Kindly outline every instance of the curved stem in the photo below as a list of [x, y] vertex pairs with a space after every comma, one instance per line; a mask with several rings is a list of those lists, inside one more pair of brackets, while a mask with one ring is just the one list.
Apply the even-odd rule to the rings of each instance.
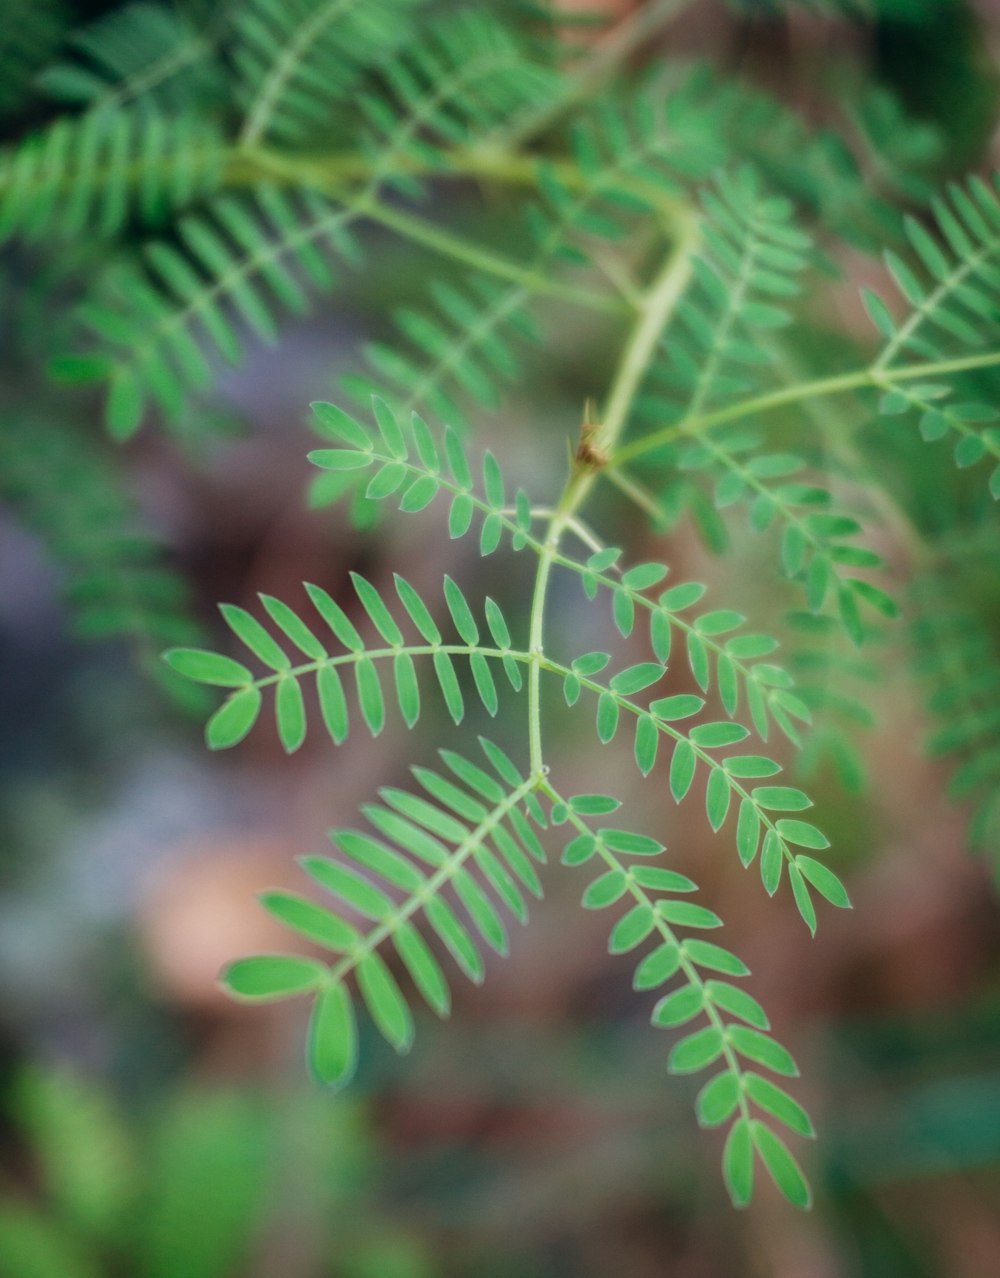
[[971, 371], [1000, 364], [1000, 350], [966, 357], [908, 365], [904, 367], [888, 369], [873, 365], [844, 374], [805, 382], [775, 390], [704, 414], [691, 416], [621, 447], [612, 455], [612, 464], [617, 466], [672, 442], [685, 435], [694, 436], [709, 429], [787, 404], [857, 390], [882, 388], [889, 389], [894, 383]]
[[[603, 423], [596, 430], [588, 457], [598, 457], [611, 452], [627, 423], [633, 401], [657, 347], [662, 331], [689, 281], [696, 231], [694, 220], [689, 216], [681, 227], [664, 264], [644, 298], [637, 320], [625, 345], [610, 391]], [[541, 773], [544, 766], [541, 734], [540, 675], [543, 662], [544, 618], [548, 584], [563, 533], [572, 523], [600, 471], [599, 464], [577, 458], [541, 550], [533, 589], [529, 625], [529, 650], [534, 661], [529, 670], [528, 695], [529, 737], [532, 772]]]

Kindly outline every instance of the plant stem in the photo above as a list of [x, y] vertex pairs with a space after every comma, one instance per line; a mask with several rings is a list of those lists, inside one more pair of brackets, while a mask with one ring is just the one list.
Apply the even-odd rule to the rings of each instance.
[[[663, 330], [689, 280], [697, 230], [692, 216], [677, 227], [677, 236], [664, 265], [647, 292], [622, 354], [611, 386], [603, 422], [595, 432], [592, 443], [592, 456], [610, 454], [626, 425], [634, 398], [655, 352]], [[586, 499], [600, 470], [600, 463], [576, 461], [551, 523], [539, 557], [531, 604], [528, 647], [534, 661], [529, 669], [528, 700], [530, 764], [533, 774], [544, 774], [540, 703], [540, 677], [543, 657], [544, 619], [548, 583], [563, 534]]]
[[670, 443], [684, 435], [694, 436], [709, 429], [782, 405], [856, 390], [878, 388], [888, 389], [897, 382], [941, 376], [1000, 365], [1000, 350], [943, 361], [921, 363], [893, 369], [881, 368], [874, 365], [836, 376], [810, 381], [772, 391], [705, 414], [691, 416], [624, 446], [614, 453], [612, 463], [616, 466]]

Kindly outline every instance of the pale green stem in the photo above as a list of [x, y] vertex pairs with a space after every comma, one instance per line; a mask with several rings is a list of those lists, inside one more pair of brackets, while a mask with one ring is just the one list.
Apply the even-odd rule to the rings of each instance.
[[[678, 229], [678, 235], [664, 265], [645, 296], [641, 309], [625, 346], [610, 391], [602, 424], [596, 429], [590, 442], [592, 458], [610, 454], [626, 425], [636, 393], [653, 358], [664, 327], [689, 281], [697, 228], [690, 216]], [[532, 772], [540, 773], [544, 767], [541, 735], [540, 676], [543, 661], [544, 617], [548, 582], [562, 536], [586, 498], [600, 470], [600, 461], [577, 461], [551, 523], [539, 557], [531, 605], [528, 646], [534, 660], [529, 670], [528, 693], [529, 738]]]
[[893, 369], [870, 366], [847, 373], [778, 389], [705, 414], [690, 417], [625, 445], [614, 453], [612, 461], [615, 467], [684, 436], [694, 436], [709, 429], [787, 404], [857, 390], [880, 388], [889, 389], [895, 383], [971, 371], [1000, 364], [1000, 350], [955, 359], [917, 364]]

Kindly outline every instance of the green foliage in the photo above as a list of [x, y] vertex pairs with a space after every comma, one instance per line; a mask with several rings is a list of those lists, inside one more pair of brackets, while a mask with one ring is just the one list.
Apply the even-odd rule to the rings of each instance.
[[5, 115], [21, 107], [34, 74], [48, 61], [64, 34], [67, 18], [62, 0], [7, 0], [3, 12], [3, 29], [0, 35], [0, 115]]
[[[21, 514], [26, 524], [43, 539], [64, 566], [64, 597], [73, 610], [76, 632], [89, 639], [123, 638], [134, 644], [140, 656], [158, 676], [163, 670], [157, 654], [164, 643], [197, 642], [202, 632], [188, 612], [188, 592], [185, 580], [168, 566], [162, 546], [140, 524], [115, 459], [106, 455], [75, 431], [49, 419], [7, 411], [0, 434], [0, 496]], [[170, 679], [170, 688], [187, 696], [188, 684]]]
[[[266, 710], [287, 753], [301, 749], [311, 728], [340, 746], [359, 725], [372, 733], [525, 712], [523, 747], [513, 760], [484, 740], [485, 761], [445, 750], [442, 770], [414, 769], [418, 793], [387, 788], [364, 812], [371, 831], [337, 831], [331, 856], [304, 858], [306, 876], [334, 902], [276, 889], [261, 902], [290, 932], [290, 952], [235, 960], [224, 984], [248, 1001], [310, 995], [309, 1067], [326, 1084], [344, 1084], [357, 1065], [359, 1003], [397, 1052], [414, 1039], [413, 991], [440, 1016], [450, 1009], [449, 962], [477, 983], [542, 885], [549, 823], [573, 828], [561, 861], [595, 868], [583, 906], [614, 911], [610, 950], [638, 955], [637, 990], [662, 990], [653, 1023], [679, 1033], [668, 1057], [672, 1073], [712, 1071], [696, 1101], [701, 1124], [725, 1128], [722, 1171], [735, 1204], [749, 1202], [758, 1161], [792, 1203], [808, 1206], [810, 1190], [776, 1126], [811, 1137], [811, 1121], [779, 1079], [797, 1072], [756, 1000], [733, 980], [748, 975], [740, 958], [703, 935], [721, 924], [650, 836], [603, 822], [620, 804], [611, 795], [565, 797], [546, 738], [557, 711], [634, 759], [640, 776], [705, 814], [706, 824], [814, 934], [825, 908], [850, 904], [800, 781], [830, 761], [855, 790], [865, 773], [854, 734], [871, 721], [870, 691], [900, 655], [892, 630], [908, 565], [938, 565], [921, 543], [940, 514], [941, 475], [962, 514], [988, 508], [963, 471], [988, 459], [992, 497], [1000, 498], [996, 328], [1000, 199], [977, 177], [930, 202], [942, 142], [934, 123], [909, 120], [888, 90], [873, 85], [816, 130], [785, 105], [703, 66], [621, 73], [664, 15], [644, 5], [588, 53], [568, 58], [562, 24], [531, 5], [434, 7], [419, 0], [256, 0], [237, 6], [122, 5], [70, 37], [58, 61], [35, 77], [62, 19], [41, 5], [4, 55], [56, 105], [42, 123], [15, 132], [0, 159], [0, 226], [13, 280], [31, 275], [34, 308], [71, 316], [47, 333], [25, 324], [25, 355], [69, 383], [102, 383], [108, 432], [125, 442], [156, 417], [190, 443], [207, 432], [201, 411], [221, 375], [341, 286], [345, 268], [386, 307], [340, 382], [360, 411], [316, 401], [311, 505], [349, 498], [356, 523], [417, 513], [483, 557], [515, 550], [512, 595], [527, 570], [526, 619], [480, 594], [456, 567], [427, 598], [402, 577], [306, 586], [309, 602], [261, 596], [259, 612], [224, 604], [222, 652], [202, 646], [155, 546], [134, 532], [122, 486], [68, 417], [42, 425], [11, 413], [2, 453], [4, 491], [65, 565], [82, 629], [162, 646], [178, 682], [224, 690], [205, 730], [210, 749], [237, 747]], [[985, 610], [972, 626], [946, 590], [922, 610], [912, 630], [940, 731], [933, 748], [962, 756], [953, 788], [979, 801], [974, 840], [996, 852], [996, 663]], [[473, 443], [484, 410], [524, 415], [527, 351], [558, 388], [569, 353], [588, 399], [562, 490], [530, 493], [500, 431], [495, 453]], [[608, 538], [581, 521], [582, 505], [604, 487], [636, 506], [657, 534], [689, 516], [712, 549], [740, 551], [738, 607], [678, 573], [681, 545], [643, 546], [619, 508], [600, 508]], [[833, 330], [827, 284], [844, 260], [839, 241], [880, 249], [907, 310], [865, 291], [880, 349]], [[576, 579], [595, 608], [593, 637], [551, 605], [552, 578]], [[568, 421], [564, 404], [538, 400], [529, 474], [546, 477], [544, 426]], [[70, 1242], [35, 1239], [51, 1273], [80, 1269]], [[414, 249], [420, 278], [397, 281], [389, 241]], [[915, 509], [916, 474], [945, 461]], [[924, 436], [922, 447], [879, 450], [906, 430]], [[173, 1230], [191, 1206], [181, 1192], [165, 1216]]]
[[[221, 979], [238, 998], [270, 1000], [306, 992], [314, 993], [308, 1048], [309, 1067], [320, 1082], [340, 1087], [351, 1079], [357, 1064], [357, 1031], [353, 997], [345, 982], [350, 975], [379, 1032], [398, 1053], [410, 1050], [415, 1026], [408, 1000], [381, 953], [390, 941], [420, 996], [441, 1017], [450, 1011], [450, 992], [445, 972], [415, 924], [424, 921], [466, 977], [479, 984], [484, 976], [483, 944], [503, 956], [509, 950], [506, 927], [496, 903], [478, 880], [482, 879], [506, 911], [523, 923], [528, 919], [524, 891], [540, 896], [541, 887], [533, 862], [546, 860], [532, 823], [545, 825], [532, 778], [524, 779], [499, 747], [481, 740], [489, 770], [448, 750], [441, 753], [447, 772], [413, 769], [424, 796], [389, 787], [381, 792], [383, 804], [363, 807], [365, 818], [381, 838], [352, 829], [332, 832], [331, 840], [345, 862], [315, 855], [301, 859], [303, 870], [356, 920], [358, 915], [374, 926], [358, 926], [338, 913], [294, 893], [271, 891], [261, 897], [266, 910], [302, 937], [340, 956], [330, 965], [291, 956], [261, 956], [235, 961]], [[455, 903], [470, 921], [463, 923]]]

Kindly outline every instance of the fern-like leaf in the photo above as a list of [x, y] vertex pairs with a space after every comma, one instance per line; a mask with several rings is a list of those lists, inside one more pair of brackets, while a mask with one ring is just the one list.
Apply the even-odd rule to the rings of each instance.
[[921, 434], [928, 441], [951, 437], [956, 465], [966, 468], [986, 458], [991, 465], [990, 492], [1000, 500], [1000, 413], [991, 397], [963, 399], [963, 357], [981, 352], [998, 334], [1000, 278], [1000, 178], [990, 186], [975, 177], [965, 186], [951, 185], [948, 199], [937, 199], [933, 205], [937, 237], [915, 218], [907, 218], [906, 229], [913, 257], [910, 262], [892, 251], [885, 253], [886, 265], [910, 310], [897, 321], [885, 301], [871, 291], [864, 296], [873, 321], [886, 340], [871, 369], [872, 381], [883, 390], [878, 409], [884, 416], [917, 412]]
[[767, 756], [716, 754], [743, 742], [750, 734], [746, 727], [730, 720], [700, 722], [689, 728], [675, 726], [701, 714], [706, 702], [692, 694], [674, 694], [655, 698], [645, 705], [635, 699], [635, 694], [654, 687], [667, 674], [665, 665], [648, 662], [621, 670], [605, 681], [593, 677], [610, 663], [608, 654], [594, 651], [576, 659], [569, 667], [545, 657], [542, 667], [562, 679], [567, 701], [574, 705], [582, 689], [596, 697], [596, 731], [602, 743], [607, 744], [617, 736], [624, 720], [635, 720], [634, 753], [637, 766], [647, 776], [656, 766], [662, 741], [669, 743], [668, 784], [678, 805], [691, 793], [696, 779], [705, 777], [705, 813], [713, 830], [719, 831], [731, 815], [736, 814], [735, 839], [740, 862], [748, 868], [758, 857], [762, 883], [771, 896], [778, 890], [786, 869], [797, 909], [812, 933], [816, 930], [816, 915], [808, 884], [812, 884], [831, 903], [842, 908], [850, 907], [846, 891], [834, 873], [808, 855], [808, 850], [824, 850], [830, 843], [820, 830], [800, 817], [773, 814], [804, 812], [813, 802], [799, 789], [770, 783], [781, 770], [780, 764]]
[[188, 612], [188, 592], [182, 578], [167, 566], [161, 545], [138, 523], [136, 512], [112, 460], [58, 420], [7, 413], [0, 434], [0, 494], [42, 538], [65, 575], [65, 594], [78, 634], [91, 639], [125, 638], [135, 644], [141, 658], [155, 675], [166, 674], [155, 656], [164, 643], [197, 643], [203, 636]]
[[308, 309], [311, 289], [328, 290], [333, 282], [328, 249], [353, 258], [357, 249], [347, 230], [351, 215], [309, 191], [295, 195], [267, 184], [256, 188], [252, 201], [230, 196], [217, 198], [201, 213], [183, 218], [177, 228], [182, 248], [162, 241], [146, 245], [140, 264], [117, 263], [95, 295], [81, 309], [80, 322], [98, 338], [105, 353], [96, 356], [93, 371], [108, 378], [107, 425], [114, 437], [125, 439], [138, 430], [151, 397], [169, 421], [181, 421], [191, 392], [212, 382], [212, 355], [236, 363], [243, 356], [242, 328], [265, 342], [277, 340], [276, 309]]
[[451, 752], [443, 752], [446, 773], [414, 769], [422, 794], [395, 789], [381, 791], [383, 803], [362, 809], [375, 834], [342, 829], [331, 834], [339, 858], [305, 857], [300, 864], [313, 881], [337, 898], [333, 910], [294, 893], [271, 891], [261, 897], [266, 910], [303, 938], [338, 955], [332, 964], [290, 955], [259, 956], [235, 961], [224, 973], [221, 981], [234, 995], [259, 1001], [312, 992], [314, 1000], [308, 1043], [308, 1064], [317, 1080], [336, 1088], [350, 1081], [358, 1057], [355, 1000], [347, 982], [351, 976], [377, 1028], [396, 1051], [408, 1051], [415, 1027], [408, 1000], [384, 955], [390, 944], [417, 991], [440, 1017], [449, 1014], [451, 994], [444, 968], [416, 924], [420, 922], [435, 935], [465, 976], [479, 984], [485, 975], [483, 946], [505, 955], [509, 944], [500, 906], [523, 922], [528, 917], [522, 889], [541, 894], [534, 862], [546, 859], [531, 823], [543, 820], [540, 807], [530, 800], [538, 778], [523, 778], [501, 749], [483, 739], [486, 768]]
[[0, 157], [0, 242], [13, 234], [36, 243], [90, 233], [108, 239], [120, 231], [127, 217], [134, 213], [147, 222], [159, 222], [167, 211], [179, 209], [214, 190], [222, 176], [222, 139], [208, 122], [190, 115], [167, 118], [161, 115], [119, 111], [61, 119]]
[[601, 871], [584, 892], [582, 904], [588, 909], [625, 908], [610, 932], [609, 949], [612, 954], [628, 954], [647, 946], [635, 969], [633, 987], [642, 992], [673, 986], [653, 1007], [652, 1024], [662, 1028], [688, 1027], [672, 1048], [667, 1067], [673, 1074], [690, 1075], [717, 1067], [696, 1098], [699, 1122], [708, 1128], [729, 1124], [723, 1167], [727, 1187], [735, 1205], [746, 1206], [752, 1194], [754, 1151], [759, 1155], [781, 1191], [798, 1206], [809, 1206], [810, 1192], [799, 1167], [771, 1126], [776, 1120], [803, 1137], [815, 1135], [807, 1112], [779, 1086], [755, 1070], [755, 1065], [783, 1078], [799, 1074], [792, 1056], [771, 1035], [768, 1017], [756, 999], [731, 981], [749, 976], [749, 970], [738, 956], [698, 934], [722, 926], [716, 913], [687, 899], [697, 886], [687, 877], [652, 861], [665, 850], [656, 840], [621, 828], [594, 825], [594, 814], [612, 814], [619, 805], [611, 796], [592, 794], [563, 799], [553, 790], [553, 824], [569, 823], [576, 832], [562, 852], [563, 864], [597, 866]]
[[[521, 666], [530, 660], [529, 653], [512, 649], [508, 626], [498, 605], [487, 597], [483, 629], [494, 641], [482, 644], [480, 625], [461, 589], [446, 576], [443, 595], [459, 642], [446, 642], [425, 601], [403, 577], [395, 576], [396, 591], [407, 617], [419, 634], [420, 642], [407, 642], [394, 615], [373, 585], [360, 575], [351, 574], [358, 600], [379, 639], [367, 644], [343, 608], [322, 588], [308, 584], [306, 589], [322, 624], [323, 640], [290, 606], [270, 596], [260, 596], [266, 613], [280, 637], [276, 638], [250, 612], [232, 605], [222, 605], [221, 612], [232, 632], [269, 672], [258, 677], [238, 660], [202, 649], [178, 648], [164, 654], [169, 665], [178, 673], [197, 682], [233, 689], [205, 727], [209, 748], [229, 748], [243, 739], [256, 723], [262, 707], [264, 690], [273, 689], [277, 732], [286, 751], [295, 752], [306, 738], [307, 718], [303, 681], [314, 681], [325, 730], [337, 745], [345, 741], [350, 731], [350, 714], [341, 676], [351, 675], [360, 714], [372, 735], [380, 734], [386, 722], [386, 694], [379, 666], [391, 677], [391, 694], [408, 728], [418, 721], [423, 703], [413, 658], [429, 657], [445, 707], [456, 724], [465, 716], [465, 698], [455, 665], [457, 657], [468, 661], [475, 691], [489, 714], [497, 714], [498, 693], [492, 667], [499, 664], [515, 691], [523, 685]], [[328, 631], [342, 651], [330, 653]]]
[[298, 0], [255, 0], [239, 6], [233, 14], [233, 61], [237, 71], [236, 96], [246, 111], [238, 141], [247, 148], [271, 139], [288, 144], [300, 144], [312, 138], [328, 136], [332, 111], [351, 97], [366, 72], [384, 62], [412, 35], [411, 16], [413, 0]]

